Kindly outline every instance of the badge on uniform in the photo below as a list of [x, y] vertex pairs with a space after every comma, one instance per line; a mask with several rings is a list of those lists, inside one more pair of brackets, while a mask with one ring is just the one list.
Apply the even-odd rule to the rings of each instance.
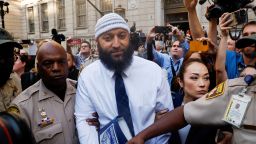
[[206, 99], [207, 100], [215, 98], [224, 94], [225, 88], [225, 82], [222, 83], [217, 86], [207, 94]]
[[54, 121], [54, 119], [53, 118], [49, 118], [46, 113], [44, 109], [38, 111], [42, 112], [40, 114], [42, 119], [41, 120], [39, 124], [37, 125], [42, 128], [47, 126], [53, 123]]
[[7, 112], [10, 113], [18, 114], [19, 116], [20, 112], [20, 111], [17, 105], [12, 105], [8, 107]]
[[236, 95], [232, 95], [231, 99], [226, 110], [223, 120], [228, 123], [237, 127], [240, 128], [242, 121], [243, 120], [247, 109], [251, 100], [251, 96], [246, 95], [245, 93], [246, 89], [244, 89], [240, 94]]

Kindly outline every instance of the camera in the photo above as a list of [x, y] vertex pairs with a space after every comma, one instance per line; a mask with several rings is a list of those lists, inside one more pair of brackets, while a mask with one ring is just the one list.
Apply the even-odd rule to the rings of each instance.
[[231, 13], [231, 17], [232, 21], [229, 25], [231, 27], [241, 24], [246, 23], [247, 21], [247, 11], [245, 9], [241, 9], [237, 11]]
[[155, 26], [155, 32], [157, 33], [161, 33], [167, 35], [168, 35], [168, 33], [172, 31], [172, 27], [168, 26]]
[[145, 44], [146, 40], [146, 38], [145, 34], [139, 34], [139, 32], [131, 32], [130, 35], [130, 41], [135, 50], [137, 50], [140, 46]]
[[[247, 7], [245, 6], [253, 1], [254, 0], [212, 0], [213, 4], [209, 7], [207, 14], [206, 12], [206, 17], [208, 20], [212, 18], [219, 18], [223, 13], [228, 12], [233, 12], [239, 10], [241, 8]], [[199, 4], [203, 4], [207, 1], [205, 0], [199, 0]]]

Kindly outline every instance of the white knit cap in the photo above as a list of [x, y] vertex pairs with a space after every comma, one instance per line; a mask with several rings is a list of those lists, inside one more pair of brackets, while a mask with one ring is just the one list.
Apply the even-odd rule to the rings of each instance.
[[130, 29], [126, 21], [119, 15], [115, 13], [111, 13], [107, 14], [100, 18], [97, 22], [95, 28], [95, 39], [96, 39], [103, 33], [116, 28], [122, 28], [126, 30], [130, 33]]

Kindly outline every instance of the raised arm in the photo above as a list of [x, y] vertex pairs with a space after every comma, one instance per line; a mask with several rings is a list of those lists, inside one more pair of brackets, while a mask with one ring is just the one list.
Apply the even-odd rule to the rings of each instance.
[[[208, 53], [216, 53], [217, 51], [216, 49], [218, 48], [214, 46], [217, 45], [217, 31], [218, 19], [216, 18], [210, 18], [209, 21], [208, 36], [208, 37], [211, 41], [213, 45], [209, 45], [209, 48]], [[206, 13], [208, 13], [208, 6], [207, 9]]]
[[196, 10], [196, 6], [198, 2], [198, 0], [183, 0], [184, 5], [188, 11], [189, 29], [190, 27], [191, 34], [193, 39], [195, 39], [199, 38], [204, 37], [204, 33], [201, 25], [198, 18]]
[[212, 40], [213, 43], [217, 44], [217, 19], [213, 18], [210, 20], [209, 21], [209, 25], [208, 34], [208, 38]]
[[161, 53], [156, 51], [153, 45], [154, 37], [156, 36], [155, 29], [154, 27], [152, 28], [151, 29], [147, 35], [146, 39], [146, 43], [145, 47], [147, 50], [147, 55], [150, 56], [148, 55], [153, 55], [153, 59], [155, 63], [156, 62], [160, 67], [167, 69], [170, 64], [168, 60], [166, 59], [169, 59], [169, 56], [166, 54]]
[[215, 66], [216, 74], [216, 84], [219, 84], [227, 79], [227, 73], [225, 68], [226, 58], [227, 43], [228, 37], [228, 28], [229, 30], [228, 24], [233, 20], [231, 19], [230, 18], [230, 13], [224, 13], [220, 18], [220, 24], [219, 24], [221, 32], [221, 39], [219, 47], [217, 53]]

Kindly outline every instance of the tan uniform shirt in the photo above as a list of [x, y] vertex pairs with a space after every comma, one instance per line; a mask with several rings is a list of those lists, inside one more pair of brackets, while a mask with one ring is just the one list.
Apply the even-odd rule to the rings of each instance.
[[[227, 107], [232, 95], [237, 94], [243, 90], [247, 85], [244, 80], [244, 78], [239, 78], [235, 79], [229, 80], [219, 85], [205, 96], [196, 101], [188, 103], [184, 107], [184, 115], [187, 122], [191, 124], [196, 124], [217, 125], [222, 125], [227, 124], [222, 120]], [[247, 90], [246, 94], [251, 96], [252, 99], [244, 118], [241, 128], [236, 128], [238, 127], [233, 126], [233, 141], [232, 139], [233, 144], [255, 144], [256, 142], [256, 104], [256, 79], [250, 85]]]
[[16, 73], [11, 73], [9, 80], [7, 81], [5, 85], [0, 88], [0, 112], [5, 111], [6, 111], [9, 106], [11, 102], [17, 95], [21, 93], [22, 89], [21, 87], [21, 83], [20, 79]]
[[[77, 139], [75, 130], [74, 111], [75, 94], [76, 92], [75, 85], [75, 81], [67, 79], [67, 88], [64, 102], [57, 96], [52, 92], [46, 88], [41, 79], [32, 86], [24, 91], [17, 97], [13, 100], [13, 104], [18, 106], [21, 115], [26, 121], [31, 129], [33, 133], [37, 143], [44, 144], [73, 144], [77, 143]], [[53, 120], [53, 123], [45, 126], [40, 125], [45, 118], [43, 116], [43, 111], [49, 120]]]

